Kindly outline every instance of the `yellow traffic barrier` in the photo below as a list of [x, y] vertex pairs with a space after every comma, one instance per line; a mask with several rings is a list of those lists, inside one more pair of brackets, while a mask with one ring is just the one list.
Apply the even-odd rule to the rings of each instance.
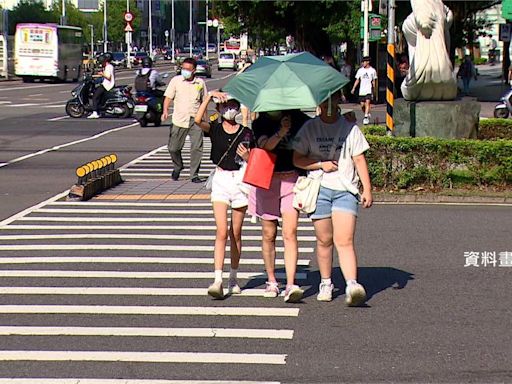
[[118, 169], [115, 169], [115, 164], [117, 161], [117, 156], [114, 154], [110, 154], [91, 161], [76, 168], [75, 173], [78, 179], [76, 184], [71, 187], [68, 196], [68, 200], [88, 200], [99, 193], [123, 182]]

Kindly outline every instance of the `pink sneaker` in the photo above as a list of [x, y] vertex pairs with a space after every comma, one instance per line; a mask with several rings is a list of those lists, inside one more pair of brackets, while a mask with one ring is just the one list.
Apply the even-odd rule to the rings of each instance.
[[264, 293], [264, 297], [269, 298], [274, 298], [278, 296], [280, 291], [279, 292], [279, 287], [277, 282], [268, 282], [267, 280], [266, 284], [266, 288]]

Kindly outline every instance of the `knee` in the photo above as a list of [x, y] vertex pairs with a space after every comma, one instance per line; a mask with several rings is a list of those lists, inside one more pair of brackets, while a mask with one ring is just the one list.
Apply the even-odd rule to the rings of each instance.
[[262, 234], [262, 241], [265, 243], [275, 243], [276, 235], [277, 234], [273, 231], [263, 231]]
[[296, 228], [292, 228], [294, 229], [287, 229], [282, 231], [283, 241], [286, 242], [297, 242], [297, 232]]
[[333, 245], [333, 241], [332, 237], [327, 237], [323, 236], [321, 237], [317, 237], [317, 246], [322, 247], [332, 247]]
[[336, 239], [336, 247], [343, 248], [353, 247], [353, 238], [351, 237], [346, 237], [342, 238]]
[[224, 228], [218, 228], [216, 232], [216, 239], [222, 241], [226, 242], [228, 238], [228, 233], [226, 229]]

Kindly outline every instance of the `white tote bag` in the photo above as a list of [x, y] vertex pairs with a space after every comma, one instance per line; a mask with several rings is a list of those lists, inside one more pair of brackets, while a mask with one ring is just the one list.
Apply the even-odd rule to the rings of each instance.
[[301, 212], [309, 214], [315, 211], [323, 172], [317, 175], [300, 176], [297, 180], [293, 189], [294, 195], [292, 206]]

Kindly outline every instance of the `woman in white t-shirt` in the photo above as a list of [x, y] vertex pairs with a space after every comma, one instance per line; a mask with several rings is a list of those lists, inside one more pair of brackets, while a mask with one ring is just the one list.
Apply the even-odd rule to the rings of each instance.
[[333, 248], [335, 244], [339, 257], [339, 263], [346, 282], [346, 303], [350, 306], [362, 305], [366, 299], [366, 293], [363, 286], [357, 282], [357, 260], [353, 242], [359, 202], [359, 180], [363, 188], [360, 197], [361, 204], [366, 208], [371, 207], [373, 201], [369, 174], [364, 152], [370, 148], [367, 141], [357, 125], [348, 121], [344, 116], [330, 112], [335, 110], [332, 106], [339, 102], [341, 96], [339, 91], [331, 97], [331, 108], [328, 100], [321, 104], [321, 115], [305, 123], [298, 133], [293, 144], [294, 154], [294, 165], [311, 173], [321, 173], [322, 179], [316, 209], [310, 216], [313, 221], [317, 242], [317, 256], [321, 277], [317, 301], [331, 301], [334, 287], [331, 280]]
[[110, 52], [106, 52], [97, 59], [102, 66], [102, 70], [94, 77], [98, 77], [102, 78], [101, 84], [95, 90], [92, 101], [93, 103], [93, 110], [92, 114], [87, 117], [93, 119], [95, 118], [99, 118], [99, 104], [101, 99], [105, 93], [109, 91], [115, 86], [114, 69], [112, 63], [111, 65], [112, 55]]

